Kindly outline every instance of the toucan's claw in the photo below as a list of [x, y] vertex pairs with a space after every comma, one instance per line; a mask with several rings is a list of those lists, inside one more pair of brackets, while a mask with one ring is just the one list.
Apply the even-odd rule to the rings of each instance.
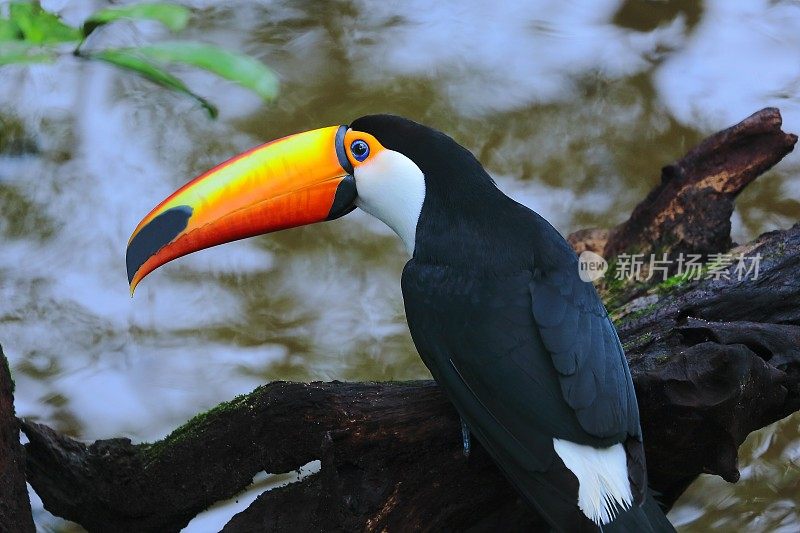
[[470, 453], [471, 449], [471, 438], [470, 431], [465, 421], [461, 417], [461, 428], [463, 449], [463, 453], [465, 458], [469, 458]]

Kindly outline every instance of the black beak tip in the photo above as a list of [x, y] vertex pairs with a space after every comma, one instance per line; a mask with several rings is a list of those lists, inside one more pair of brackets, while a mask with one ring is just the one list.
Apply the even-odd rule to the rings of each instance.
[[171, 208], [160, 214], [142, 228], [129, 243], [126, 253], [126, 262], [129, 285], [136, 273], [145, 262], [162, 248], [169, 243], [180, 233], [185, 229], [192, 214], [193, 210], [190, 206], [183, 205]]

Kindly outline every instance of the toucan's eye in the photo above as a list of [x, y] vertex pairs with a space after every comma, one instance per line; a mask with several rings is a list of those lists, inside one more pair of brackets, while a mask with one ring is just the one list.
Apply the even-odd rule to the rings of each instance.
[[368, 157], [369, 153], [369, 145], [365, 141], [361, 140], [356, 140], [351, 143], [350, 148], [352, 154], [357, 161], [362, 162]]

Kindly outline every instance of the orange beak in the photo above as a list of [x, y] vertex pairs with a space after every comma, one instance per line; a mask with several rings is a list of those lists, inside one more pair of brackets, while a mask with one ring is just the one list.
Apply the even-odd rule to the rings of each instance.
[[235, 157], [192, 180], [163, 201], [140, 222], [129, 240], [126, 257], [131, 294], [142, 279], [156, 268], [172, 260], [198, 250], [244, 238], [340, 217], [353, 209], [356, 196], [353, 168], [347, 157], [343, 143], [348, 126], [334, 126], [292, 135], [257, 147]]

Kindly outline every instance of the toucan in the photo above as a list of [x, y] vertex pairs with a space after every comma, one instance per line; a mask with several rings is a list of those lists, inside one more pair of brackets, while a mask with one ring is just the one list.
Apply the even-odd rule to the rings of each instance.
[[639, 413], [630, 371], [618, 335], [592, 283], [580, 280], [578, 257], [558, 231], [541, 216], [505, 195], [472, 153], [442, 132], [394, 115], [368, 115], [350, 123], [290, 135], [246, 151], [190, 181], [154, 208], [137, 226], [127, 246], [127, 270], [131, 291], [152, 270], [185, 254], [230, 241], [341, 217], [358, 207], [387, 224], [401, 239], [410, 257], [403, 270], [401, 286], [410, 333], [422, 359], [457, 410], [469, 434], [473, 434], [528, 503], [557, 531], [675, 531], [648, 489]]

